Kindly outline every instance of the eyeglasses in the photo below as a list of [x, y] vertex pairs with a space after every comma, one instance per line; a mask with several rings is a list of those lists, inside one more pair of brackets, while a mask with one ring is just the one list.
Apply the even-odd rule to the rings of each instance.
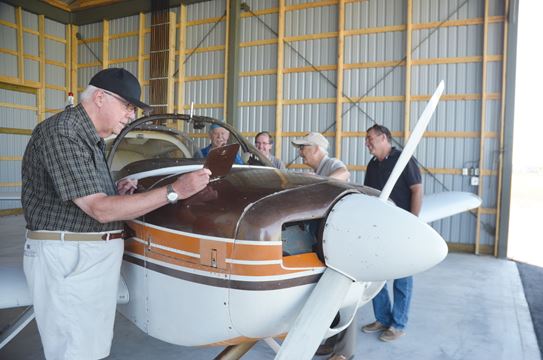
[[272, 143], [266, 142], [255, 142], [255, 145], [268, 145]]
[[137, 108], [136, 106], [130, 103], [119, 96], [113, 93], [106, 90], [101, 90], [105, 93], [111, 96], [119, 101], [125, 106], [125, 110], [128, 112], [135, 112]]

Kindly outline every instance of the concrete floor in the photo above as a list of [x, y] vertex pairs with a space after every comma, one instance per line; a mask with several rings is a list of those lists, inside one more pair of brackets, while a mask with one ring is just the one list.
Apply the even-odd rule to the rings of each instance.
[[[449, 254], [445, 261], [434, 268], [415, 277], [414, 292], [407, 335], [392, 343], [379, 342], [377, 333], [369, 335], [359, 332], [357, 342], [357, 359], [416, 359], [420, 360], [451, 359], [516, 359], [537, 360], [541, 358], [517, 268], [513, 262], [488, 257], [465, 254]], [[212, 359], [222, 348], [190, 348], [171, 345], [147, 336], [118, 313], [110, 359]], [[0, 263], [15, 258], [21, 258], [25, 223], [22, 216], [0, 217]], [[35, 322], [34, 321], [0, 352], [0, 359], [44, 359]], [[275, 353], [262, 341], [242, 359], [273, 359]], [[357, 321], [359, 326], [373, 321], [372, 308], [368, 305], [359, 310]], [[16, 316], [19, 309], [0, 310], [0, 330]]]

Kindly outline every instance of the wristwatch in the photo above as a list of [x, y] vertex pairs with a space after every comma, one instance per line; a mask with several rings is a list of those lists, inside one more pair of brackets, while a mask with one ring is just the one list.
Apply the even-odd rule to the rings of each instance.
[[174, 191], [172, 184], [168, 184], [167, 187], [167, 194], [166, 196], [169, 203], [174, 204], [178, 201], [178, 197], [179, 197], [178, 193]]

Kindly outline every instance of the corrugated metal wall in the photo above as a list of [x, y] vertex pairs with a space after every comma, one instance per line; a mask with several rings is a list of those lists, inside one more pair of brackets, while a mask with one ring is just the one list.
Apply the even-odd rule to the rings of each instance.
[[67, 26], [2, 2], [0, 6], [0, 75], [0, 214], [16, 213], [21, 207], [20, 200], [10, 200], [20, 196], [21, 188], [21, 161], [32, 130], [38, 122], [64, 108], [68, 86], [67, 43]]
[[[247, 0], [250, 10], [241, 13], [240, 40], [239, 118], [233, 122], [249, 139], [262, 129], [276, 133], [276, 154], [286, 162], [294, 161], [297, 155], [289, 140], [310, 131], [322, 131], [331, 143], [330, 154], [340, 158], [348, 165], [354, 182], [362, 184], [365, 169], [370, 157], [364, 145], [365, 130], [376, 122], [389, 127], [398, 146], [403, 145], [430, 95], [441, 79], [445, 80], [447, 90], [415, 155], [424, 167], [424, 185], [426, 193], [448, 190], [472, 191], [483, 198], [483, 207], [474, 214], [463, 214], [434, 224], [444, 237], [459, 248], [485, 252], [493, 252], [497, 211], [500, 135], [503, 110], [502, 71], [505, 29], [505, 0], [341, 0], [335, 1]], [[175, 111], [187, 112], [192, 101], [195, 105], [195, 112], [225, 120], [225, 90], [229, 1], [217, 0], [172, 9], [176, 25]], [[148, 100], [150, 14], [135, 16], [82, 26], [78, 30], [85, 42], [77, 41], [77, 89], [81, 90], [95, 72], [104, 67], [123, 66], [139, 77], [144, 87], [144, 97]], [[18, 44], [13, 38], [14, 28], [0, 24], [10, 40], [3, 46], [12, 50], [0, 52], [2, 68], [16, 69], [16, 61], [9, 57]], [[474, 168], [480, 172], [480, 186], [470, 185], [470, 177], [462, 175], [462, 168]], [[194, 133], [202, 146], [206, 143], [205, 134]], [[306, 170], [299, 160], [290, 167], [299, 170]]]
[[[458, 244], [457, 248], [492, 253], [494, 246], [498, 185], [500, 124], [502, 111], [502, 70], [505, 2], [497, 0], [441, 0], [299, 1], [247, 1], [256, 16], [242, 15], [240, 101], [242, 106], [238, 127], [249, 136], [261, 130], [275, 131], [280, 137], [277, 141], [277, 155], [287, 162], [296, 159], [296, 152], [290, 144], [291, 139], [308, 131], [323, 131], [331, 143], [330, 153], [348, 164], [355, 182], [363, 182], [365, 168], [370, 156], [364, 145], [365, 130], [376, 122], [389, 127], [398, 146], [403, 145], [428, 99], [440, 80], [446, 81], [445, 95], [415, 155], [425, 168], [423, 178], [426, 193], [454, 190], [475, 192], [483, 198], [483, 207], [475, 214], [463, 214], [433, 224], [450, 243]], [[470, 176], [462, 176], [462, 168], [477, 168], [481, 173], [479, 186], [470, 185]], [[301, 168], [299, 161], [290, 167]], [[342, 111], [335, 111], [339, 102]], [[281, 115], [277, 120], [276, 115], [279, 108]]]

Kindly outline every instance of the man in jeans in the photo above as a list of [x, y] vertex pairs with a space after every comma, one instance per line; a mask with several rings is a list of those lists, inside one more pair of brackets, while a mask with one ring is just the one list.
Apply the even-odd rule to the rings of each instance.
[[[382, 331], [379, 339], [383, 341], [394, 341], [405, 334], [404, 329], [407, 324], [409, 308], [412, 293], [413, 277], [407, 277], [393, 280], [394, 305], [391, 305], [386, 284], [372, 301], [376, 321], [362, 327], [363, 332], [370, 333]], [[391, 145], [391, 133], [386, 127], [379, 125], [374, 125], [367, 130], [366, 145], [373, 157], [368, 164], [364, 182], [364, 185], [377, 189], [382, 190], [399, 158], [401, 152]], [[416, 164], [415, 159], [411, 158], [395, 185], [390, 196], [397, 206], [418, 216], [421, 208], [423, 193], [420, 170]]]

